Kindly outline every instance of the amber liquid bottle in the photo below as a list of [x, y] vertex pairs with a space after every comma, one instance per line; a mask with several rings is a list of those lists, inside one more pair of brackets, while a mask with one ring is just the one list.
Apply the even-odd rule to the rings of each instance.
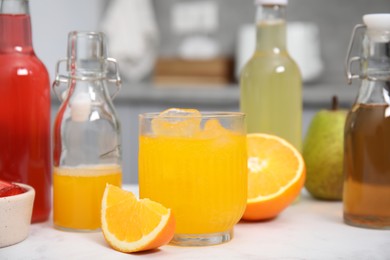
[[385, 225], [390, 226], [390, 124], [390, 117], [386, 116], [390, 111], [390, 105], [374, 104], [358, 104], [352, 110], [348, 117], [347, 124], [349, 128], [346, 133], [346, 147], [347, 155], [345, 159], [347, 177], [345, 181], [345, 190], [346, 194], [344, 202], [345, 204], [345, 216], [348, 222], [350, 220], [362, 225]]
[[33, 210], [32, 222], [38, 222], [47, 220], [50, 212], [51, 180], [50, 123], [50, 83], [47, 71], [43, 63], [38, 59], [33, 50], [31, 32], [31, 25], [28, 2], [27, 0], [0, 0], [0, 179], [28, 184], [34, 187], [36, 192]]
[[[366, 30], [363, 42], [363, 54], [359, 59], [362, 65], [360, 74], [355, 76], [362, 79], [358, 96], [352, 108], [347, 117], [345, 128], [345, 145], [344, 170], [345, 176], [343, 196], [344, 214], [344, 219], [347, 224], [369, 228], [390, 229], [390, 223], [390, 51], [390, 14], [380, 15], [365, 15], [364, 19]], [[384, 26], [380, 23], [387, 20]], [[354, 78], [349, 73], [349, 79]]]

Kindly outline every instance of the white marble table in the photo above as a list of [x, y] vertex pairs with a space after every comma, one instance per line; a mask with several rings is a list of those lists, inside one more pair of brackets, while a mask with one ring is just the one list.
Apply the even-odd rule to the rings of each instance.
[[[326, 202], [314, 200], [304, 192], [299, 203], [294, 204], [284, 211], [280, 216], [273, 220], [265, 222], [249, 223], [238, 223], [235, 228], [235, 236], [233, 240], [222, 245], [206, 247], [179, 247], [167, 245], [150, 252], [134, 254], [126, 254], [115, 251], [106, 244], [101, 232], [89, 233], [76, 233], [60, 231], [53, 228], [51, 221], [32, 225], [30, 235], [25, 241], [15, 245], [0, 249], [0, 259], [106, 259], [134, 259], [138, 258], [159, 259], [278, 259], [286, 260], [291, 259], [328, 259], [365, 260], [390, 259], [390, 230], [375, 230], [359, 228], [346, 225], [342, 221], [342, 202]], [[126, 186], [125, 188], [137, 193], [137, 186]]]

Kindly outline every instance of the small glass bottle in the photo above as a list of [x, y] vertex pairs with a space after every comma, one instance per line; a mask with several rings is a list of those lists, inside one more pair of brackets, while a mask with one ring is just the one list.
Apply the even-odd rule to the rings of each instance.
[[[68, 58], [58, 62], [56, 79], [53, 85], [54, 88], [62, 83], [67, 83], [67, 90], [60, 95], [63, 100], [56, 117], [54, 127], [54, 150], [53, 191], [54, 209], [53, 214], [54, 224], [57, 228], [75, 230], [96, 230], [100, 228], [100, 216], [101, 202], [106, 183], [121, 186], [121, 151], [120, 126], [107, 86], [107, 81], [113, 81], [109, 77], [109, 64], [114, 63], [116, 70], [116, 76], [114, 80], [120, 87], [120, 80], [115, 60], [106, 57], [106, 40], [103, 33], [87, 32], [70, 32], [68, 39]], [[59, 75], [59, 70], [63, 61], [66, 61], [68, 76]]]
[[247, 133], [260, 132], [277, 135], [287, 140], [299, 149], [301, 148], [302, 136], [301, 137], [302, 119], [302, 88], [301, 75], [297, 65], [290, 56], [286, 48], [286, 24], [285, 15], [287, 0], [256, 0], [258, 6], [256, 24], [257, 29], [256, 36], [256, 50], [252, 57], [241, 72], [240, 81], [240, 110], [246, 114]]
[[[344, 145], [344, 171], [345, 177], [343, 195], [344, 220], [347, 224], [369, 228], [390, 229], [390, 223], [390, 14], [369, 14], [363, 16], [364, 25], [356, 26], [352, 35], [347, 57], [347, 76], [350, 84], [352, 79], [360, 79], [361, 83], [358, 95], [346, 119]], [[360, 56], [350, 58], [356, 31], [360, 28], [365, 29], [362, 45], [362, 52]], [[360, 68], [357, 74], [351, 72], [352, 64], [356, 61], [360, 62]]]
[[50, 110], [50, 82], [48, 73], [44, 65], [35, 54], [32, 43], [31, 22], [28, 0], [0, 0], [0, 178], [9, 181], [25, 183], [34, 187], [36, 193], [33, 207], [32, 222], [39, 222], [47, 220], [50, 214], [51, 196], [51, 165]]

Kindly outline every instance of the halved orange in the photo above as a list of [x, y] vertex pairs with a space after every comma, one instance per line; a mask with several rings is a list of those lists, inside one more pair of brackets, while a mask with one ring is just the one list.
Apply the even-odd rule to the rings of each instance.
[[157, 248], [168, 243], [173, 237], [175, 229], [175, 220], [171, 211], [159, 203], [146, 199], [138, 200], [133, 193], [112, 185], [107, 184], [103, 195], [101, 217], [102, 229], [105, 239], [111, 247], [119, 251], [128, 253], [142, 251]]
[[293, 202], [295, 198], [299, 195], [304, 183], [306, 171], [303, 158], [299, 151], [287, 141], [279, 137], [273, 135], [257, 133], [247, 134], [248, 164], [248, 195], [247, 206], [242, 219], [247, 220], [262, 220], [274, 218], [282, 211]]

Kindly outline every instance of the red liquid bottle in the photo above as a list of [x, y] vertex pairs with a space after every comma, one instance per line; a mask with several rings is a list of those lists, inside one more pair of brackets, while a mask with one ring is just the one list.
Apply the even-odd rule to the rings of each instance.
[[28, 184], [34, 187], [36, 192], [33, 211], [32, 222], [38, 222], [47, 220], [50, 212], [51, 184], [50, 119], [50, 83], [48, 74], [44, 65], [36, 56], [32, 47], [31, 24], [29, 12], [29, 4], [27, 0], [0, 0], [0, 179]]

